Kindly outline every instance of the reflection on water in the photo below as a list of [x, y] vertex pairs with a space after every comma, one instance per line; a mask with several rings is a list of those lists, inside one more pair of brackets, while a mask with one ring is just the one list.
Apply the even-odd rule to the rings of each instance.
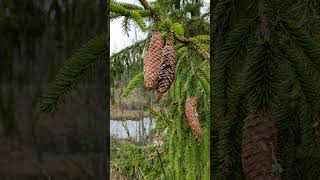
[[152, 129], [155, 128], [155, 120], [151, 118], [147, 117], [143, 118], [145, 119], [139, 121], [135, 120], [128, 120], [124, 121], [116, 120], [110, 120], [110, 135], [119, 138], [126, 138], [130, 137], [130, 138], [138, 141], [141, 139], [140, 138], [152, 135]]

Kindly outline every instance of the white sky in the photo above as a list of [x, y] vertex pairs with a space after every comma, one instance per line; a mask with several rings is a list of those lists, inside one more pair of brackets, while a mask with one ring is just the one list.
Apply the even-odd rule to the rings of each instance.
[[[134, 28], [133, 22], [132, 24], [131, 24], [129, 33], [129, 37], [125, 34], [123, 33], [122, 29], [121, 24], [123, 20], [123, 17], [121, 17], [110, 22], [110, 55], [119, 51], [124, 48], [133, 44], [133, 43], [146, 37], [146, 33], [144, 33], [137, 28]], [[133, 4], [140, 5], [138, 0], [117, 0], [117, 2], [125, 2]]]
[[[119, 51], [124, 48], [133, 44], [133, 43], [137, 41], [145, 38], [147, 34], [142, 32], [137, 28], [134, 27], [136, 26], [132, 23], [129, 33], [129, 38], [127, 35], [123, 33], [121, 25], [123, 18], [119, 18], [110, 22], [110, 55]], [[133, 4], [140, 5], [139, 1], [137, 0], [115, 0], [118, 2], [125, 2]], [[209, 7], [210, 0], [202, 0], [205, 4], [205, 6]]]

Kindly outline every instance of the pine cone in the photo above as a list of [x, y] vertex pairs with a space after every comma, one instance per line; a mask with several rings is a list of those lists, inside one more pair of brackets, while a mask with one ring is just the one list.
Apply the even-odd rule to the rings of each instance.
[[245, 123], [242, 130], [242, 159], [244, 174], [247, 180], [280, 180], [281, 178], [280, 174], [281, 170], [281, 166], [277, 163], [276, 154], [277, 132], [276, 125], [270, 114], [262, 113], [257, 113], [248, 116], [245, 120]]
[[152, 36], [151, 40], [150, 41], [150, 45], [148, 51], [145, 53], [144, 58], [144, 81], [145, 87], [149, 90], [154, 88], [155, 87], [155, 83], [158, 77], [160, 69], [161, 61], [161, 54], [164, 44], [164, 42], [159, 32], [155, 32]]
[[163, 48], [162, 53], [162, 63], [160, 68], [160, 72], [157, 81], [157, 90], [156, 101], [159, 101], [164, 93], [166, 93], [170, 87], [175, 77], [176, 59], [176, 53], [173, 46], [171, 45], [167, 45]]
[[191, 128], [197, 136], [200, 136], [202, 133], [202, 128], [201, 128], [196, 109], [197, 105], [195, 97], [191, 97], [193, 96], [186, 98], [186, 107], [185, 105], [187, 119], [189, 124]]

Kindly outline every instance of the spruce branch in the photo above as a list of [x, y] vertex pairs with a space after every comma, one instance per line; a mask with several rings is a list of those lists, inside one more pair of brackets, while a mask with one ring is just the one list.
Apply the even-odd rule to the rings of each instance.
[[87, 74], [91, 72], [91, 69], [104, 61], [107, 54], [106, 42], [106, 38], [105, 33], [96, 37], [91, 40], [81, 48], [69, 59], [61, 69], [53, 82], [49, 84], [47, 91], [41, 96], [39, 101], [38, 106], [42, 112], [47, 112], [56, 111], [57, 105], [63, 102], [63, 97], [71, 91]]
[[210, 92], [210, 81], [208, 81], [207, 76], [205, 73], [206, 73], [205, 71], [200, 68], [199, 68], [196, 75], [197, 75], [197, 79], [199, 80], [202, 87], [205, 91], [206, 94], [209, 98]]
[[139, 13], [140, 12], [135, 11], [131, 11], [133, 12], [130, 12], [130, 15], [132, 19], [133, 20], [137, 23], [141, 30], [144, 32], [146, 31], [146, 26], [144, 21], [142, 17]]
[[110, 19], [111, 21], [119, 18], [120, 16], [121, 18], [121, 14], [116, 13], [112, 12], [110, 14]]
[[210, 41], [210, 36], [208, 35], [200, 35], [196, 36], [192, 38], [189, 39], [193, 39], [200, 43], [202, 42], [205, 43], [209, 43]]
[[175, 36], [176, 39], [180, 42], [193, 49], [199, 53], [204, 60], [210, 60], [210, 56], [209, 53], [202, 48], [201, 47], [200, 45], [189, 39], [182, 37]]
[[128, 17], [124, 17], [123, 22], [122, 20], [122, 25], [123, 33], [127, 35], [129, 38], [130, 24], [130, 19]]
[[318, 103], [319, 105], [319, 101], [320, 93], [319, 94], [320, 86], [320, 73], [313, 63], [303, 51], [300, 47], [295, 44], [291, 44], [289, 40], [280, 40], [283, 41], [281, 47], [284, 57], [288, 62], [288, 68], [295, 78], [295, 79], [298, 83], [296, 84], [301, 87], [301, 92], [303, 96], [306, 100], [313, 108], [319, 108]]
[[[111, 13], [116, 14], [114, 15], [112, 16], [117, 17], [115, 15], [119, 15], [124, 16], [128, 18], [130, 18], [137, 23], [140, 28], [143, 32], [146, 31], [146, 26], [143, 17], [147, 17], [150, 16], [150, 11], [146, 10], [134, 9], [135, 10], [124, 8], [126, 7], [118, 3], [112, 2], [111, 3], [111, 7], [110, 9]], [[128, 6], [127, 4], [126, 6]]]
[[285, 34], [289, 37], [290, 43], [291, 45], [295, 45], [299, 47], [308, 57], [312, 62], [316, 64], [317, 67], [320, 67], [320, 45], [309, 35], [303, 31], [299, 28], [294, 26], [293, 23], [289, 22], [282, 21], [281, 25], [283, 25], [287, 34]]
[[139, 0], [140, 4], [145, 8], [143, 9], [150, 10], [151, 8], [147, 2], [146, 0]]
[[150, 10], [146, 10], [139, 8], [125, 8], [129, 6], [129, 5], [134, 7], [135, 5], [130, 4], [126, 4], [125, 6], [119, 3], [113, 2], [111, 2], [110, 11], [111, 13], [115, 13], [120, 15], [122, 16], [126, 16], [131, 17], [131, 13], [134, 12], [136, 12], [143, 17], [147, 17], [150, 16]]
[[128, 3], [121, 2], [117, 2], [113, 1], [113, 3], [117, 4], [124, 7], [125, 8], [129, 10], [142, 10], [144, 9], [140, 6]]
[[126, 53], [130, 50], [132, 50], [138, 48], [144, 47], [146, 42], [147, 42], [147, 39], [143, 39], [143, 40], [137, 42], [132, 45], [127, 47], [116, 53], [112, 54], [111, 58], [110, 58], [112, 62], [113, 59], [121, 54]]
[[144, 73], [142, 72], [141, 72], [131, 79], [127, 86], [127, 87], [124, 88], [121, 94], [122, 97], [126, 97], [139, 85], [143, 82], [144, 77]]
[[116, 3], [112, 2], [111, 1], [110, 8], [110, 12], [117, 13], [117, 14], [121, 14], [123, 16], [130, 16], [130, 10], [129, 10], [122, 6]]

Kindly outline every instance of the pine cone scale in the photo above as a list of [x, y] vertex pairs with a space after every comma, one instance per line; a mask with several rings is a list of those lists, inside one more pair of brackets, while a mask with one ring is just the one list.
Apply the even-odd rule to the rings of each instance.
[[267, 180], [272, 179], [277, 180], [281, 179], [280, 174], [277, 170], [274, 172], [273, 168], [276, 163], [276, 155], [277, 131], [275, 123], [270, 114], [262, 113], [257, 113], [251, 115], [246, 118], [245, 123], [242, 130], [242, 157], [243, 169], [245, 176], [247, 180]]

